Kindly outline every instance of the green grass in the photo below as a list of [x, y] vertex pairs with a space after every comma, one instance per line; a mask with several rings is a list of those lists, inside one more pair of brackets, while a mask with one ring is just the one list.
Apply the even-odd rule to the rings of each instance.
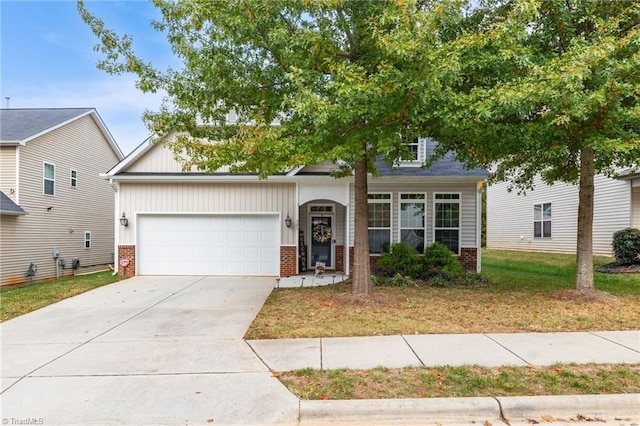
[[616, 394], [640, 392], [640, 364], [558, 364], [553, 366], [537, 367], [507, 367], [491, 368], [476, 366], [445, 367], [431, 368], [427, 367], [392, 369], [379, 367], [371, 370], [319, 370], [307, 369], [277, 374], [278, 378], [298, 397], [305, 400], [382, 399], [405, 398], [461, 397], [560, 395], [595, 394]]
[[[482, 274], [502, 289], [506, 291], [519, 290], [537, 292], [550, 292], [574, 288], [576, 255], [567, 254], [497, 250], [488, 250], [484, 249], [482, 257]], [[637, 294], [640, 290], [640, 274], [608, 274], [595, 272], [594, 277], [595, 288], [621, 297], [627, 294]], [[612, 258], [600, 256], [594, 256], [594, 268], [601, 265], [612, 262]]]
[[113, 276], [111, 271], [84, 275], [37, 283], [22, 287], [17, 287], [0, 290], [0, 321], [5, 321], [24, 314], [41, 308], [51, 304], [87, 291], [121, 280], [121, 276]]

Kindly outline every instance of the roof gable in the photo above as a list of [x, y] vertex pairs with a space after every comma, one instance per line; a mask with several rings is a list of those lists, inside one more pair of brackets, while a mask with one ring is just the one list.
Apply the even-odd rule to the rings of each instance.
[[123, 154], [102, 120], [94, 108], [26, 108], [24, 109], [0, 109], [0, 145], [24, 145], [30, 141], [40, 136], [81, 118], [88, 115], [91, 115], [111, 147], [119, 159], [123, 159]]

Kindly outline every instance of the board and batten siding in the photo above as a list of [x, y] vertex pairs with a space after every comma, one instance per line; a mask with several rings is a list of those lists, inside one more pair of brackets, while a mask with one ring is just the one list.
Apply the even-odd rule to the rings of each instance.
[[17, 202], [18, 198], [17, 185], [17, 164], [16, 162], [19, 148], [16, 146], [2, 146], [0, 149], [0, 190], [13, 201]]
[[[52, 256], [52, 249], [58, 249], [60, 257], [67, 261], [67, 267], [59, 272], [62, 276], [72, 274], [71, 264], [72, 258], [79, 258], [81, 266], [102, 265], [113, 263], [114, 239], [114, 194], [109, 182], [98, 176], [117, 164], [119, 159], [104, 137], [98, 126], [91, 116], [85, 116], [30, 141], [20, 148], [19, 164], [20, 206], [29, 214], [22, 216], [12, 217], [2, 216], [0, 233], [2, 245], [0, 255], [2, 285], [25, 282], [27, 269], [32, 262], [38, 266], [34, 280], [56, 277], [56, 264]], [[53, 196], [43, 194], [43, 167], [44, 161], [55, 165], [55, 192]], [[91, 249], [84, 249], [84, 231], [91, 231]], [[77, 171], [77, 187], [71, 187], [70, 178], [72, 169]]]
[[[518, 195], [516, 191], [507, 192], [508, 183], [502, 182], [489, 186], [487, 193], [487, 247], [495, 249], [511, 249], [575, 253], [577, 241], [577, 218], [579, 190], [577, 186], [561, 183], [546, 185], [537, 177], [534, 182], [534, 190], [529, 191], [524, 195]], [[630, 182], [612, 179], [598, 174], [595, 178], [593, 253], [611, 256], [612, 251], [611, 244], [613, 232], [631, 225]], [[533, 231], [534, 204], [552, 203], [551, 223], [552, 233], [551, 238], [534, 238]]]
[[[383, 183], [374, 181], [369, 183], [368, 188], [369, 193], [392, 193], [392, 227], [391, 244], [398, 243], [400, 238], [399, 227], [399, 214], [400, 194], [409, 193], [426, 194], [425, 242], [427, 246], [434, 242], [434, 193], [459, 193], [461, 197], [461, 228], [460, 247], [479, 247], [480, 243], [477, 239], [477, 224], [476, 220], [477, 202], [477, 182], [463, 183], [442, 183], [438, 182], [428, 183]], [[354, 209], [350, 209], [350, 245], [353, 245], [355, 229], [354, 224]], [[350, 184], [350, 204], [355, 206], [355, 198], [354, 185]]]
[[136, 243], [136, 215], [147, 213], [194, 213], [209, 214], [232, 213], [277, 213], [281, 215], [281, 245], [296, 245], [297, 232], [294, 226], [286, 228], [283, 222], [287, 214], [292, 214], [296, 208], [296, 186], [292, 183], [249, 182], [235, 183], [135, 183], [121, 182], [119, 188], [119, 208], [129, 219], [129, 227], [119, 226], [119, 245], [131, 245]]

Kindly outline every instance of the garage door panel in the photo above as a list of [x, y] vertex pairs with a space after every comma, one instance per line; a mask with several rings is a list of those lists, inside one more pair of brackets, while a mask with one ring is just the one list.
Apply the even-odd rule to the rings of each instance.
[[139, 274], [221, 275], [278, 275], [279, 264], [278, 229], [278, 215], [141, 215], [138, 219], [137, 266]]

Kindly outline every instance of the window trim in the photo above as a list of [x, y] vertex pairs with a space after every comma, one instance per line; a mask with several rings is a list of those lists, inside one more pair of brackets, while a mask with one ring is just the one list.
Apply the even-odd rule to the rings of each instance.
[[[367, 230], [388, 230], [389, 234], [389, 244], [393, 243], [392, 233], [393, 233], [393, 192], [385, 191], [376, 191], [372, 192], [367, 192], [367, 204], [389, 204], [389, 227], [367, 227]], [[371, 195], [388, 195], [390, 198], [378, 199], [370, 199], [369, 196]], [[377, 253], [371, 252], [371, 246], [369, 246], [369, 256], [379, 256], [383, 252]], [[370, 211], [368, 207], [368, 212]]]
[[[462, 192], [433, 192], [433, 203], [432, 207], [433, 211], [432, 218], [432, 223], [433, 227], [432, 232], [432, 244], [436, 242], [436, 230], [458, 230], [458, 252], [453, 254], [459, 256], [461, 255], [462, 223]], [[436, 227], [436, 220], [437, 210], [436, 205], [437, 203], [458, 204], [459, 208], [458, 227]], [[437, 195], [457, 195], [458, 199], [437, 199]]]
[[406, 159], [400, 158], [398, 162], [400, 166], [407, 166], [420, 167], [425, 160], [426, 138], [422, 138], [418, 136], [412, 136], [412, 138], [415, 138], [415, 142], [408, 142], [408, 138], [404, 135], [400, 133], [400, 137], [403, 143], [408, 146], [415, 145], [416, 147], [416, 159]]
[[[70, 187], [75, 188], [79, 187], [78, 186], [78, 173], [76, 169], [70, 169]], [[75, 177], [74, 175], [75, 172]]]
[[[533, 237], [536, 239], [551, 239], [553, 236], [553, 224], [553, 211], [552, 202], [533, 203], [534, 212], [533, 215]], [[549, 219], [544, 218], [545, 205], [548, 205], [551, 213]], [[544, 236], [544, 223], [547, 222], [550, 224], [549, 228], [549, 236]], [[535, 215], [536, 206], [540, 206], [541, 218], [538, 220], [536, 220]], [[535, 224], [539, 222], [540, 224], [540, 236], [536, 236], [535, 228]]]
[[[402, 243], [402, 230], [424, 230], [423, 252], [427, 245], [427, 201], [428, 197], [427, 193], [423, 192], [398, 192], [398, 218], [397, 241]], [[424, 206], [423, 219], [423, 228], [409, 227], [402, 227], [402, 204], [410, 204], [412, 203], [416, 204], [421, 202]], [[421, 195], [424, 197], [421, 199], [403, 199], [402, 196], [404, 195]]]
[[[43, 181], [42, 179], [43, 186], [42, 191], [43, 189], [43, 195], [50, 196], [55, 196], [55, 183], [56, 167], [54, 163], [43, 161]], [[53, 178], [48, 178], [46, 175], [46, 169], [47, 165], [52, 166], [53, 168]], [[46, 182], [48, 181], [52, 182], [52, 192], [53, 193], [49, 194], [46, 192]]]
[[84, 242], [83, 242], [85, 250], [86, 249], [91, 249], [92, 245], [92, 238], [91, 231], [85, 231], [84, 234]]

